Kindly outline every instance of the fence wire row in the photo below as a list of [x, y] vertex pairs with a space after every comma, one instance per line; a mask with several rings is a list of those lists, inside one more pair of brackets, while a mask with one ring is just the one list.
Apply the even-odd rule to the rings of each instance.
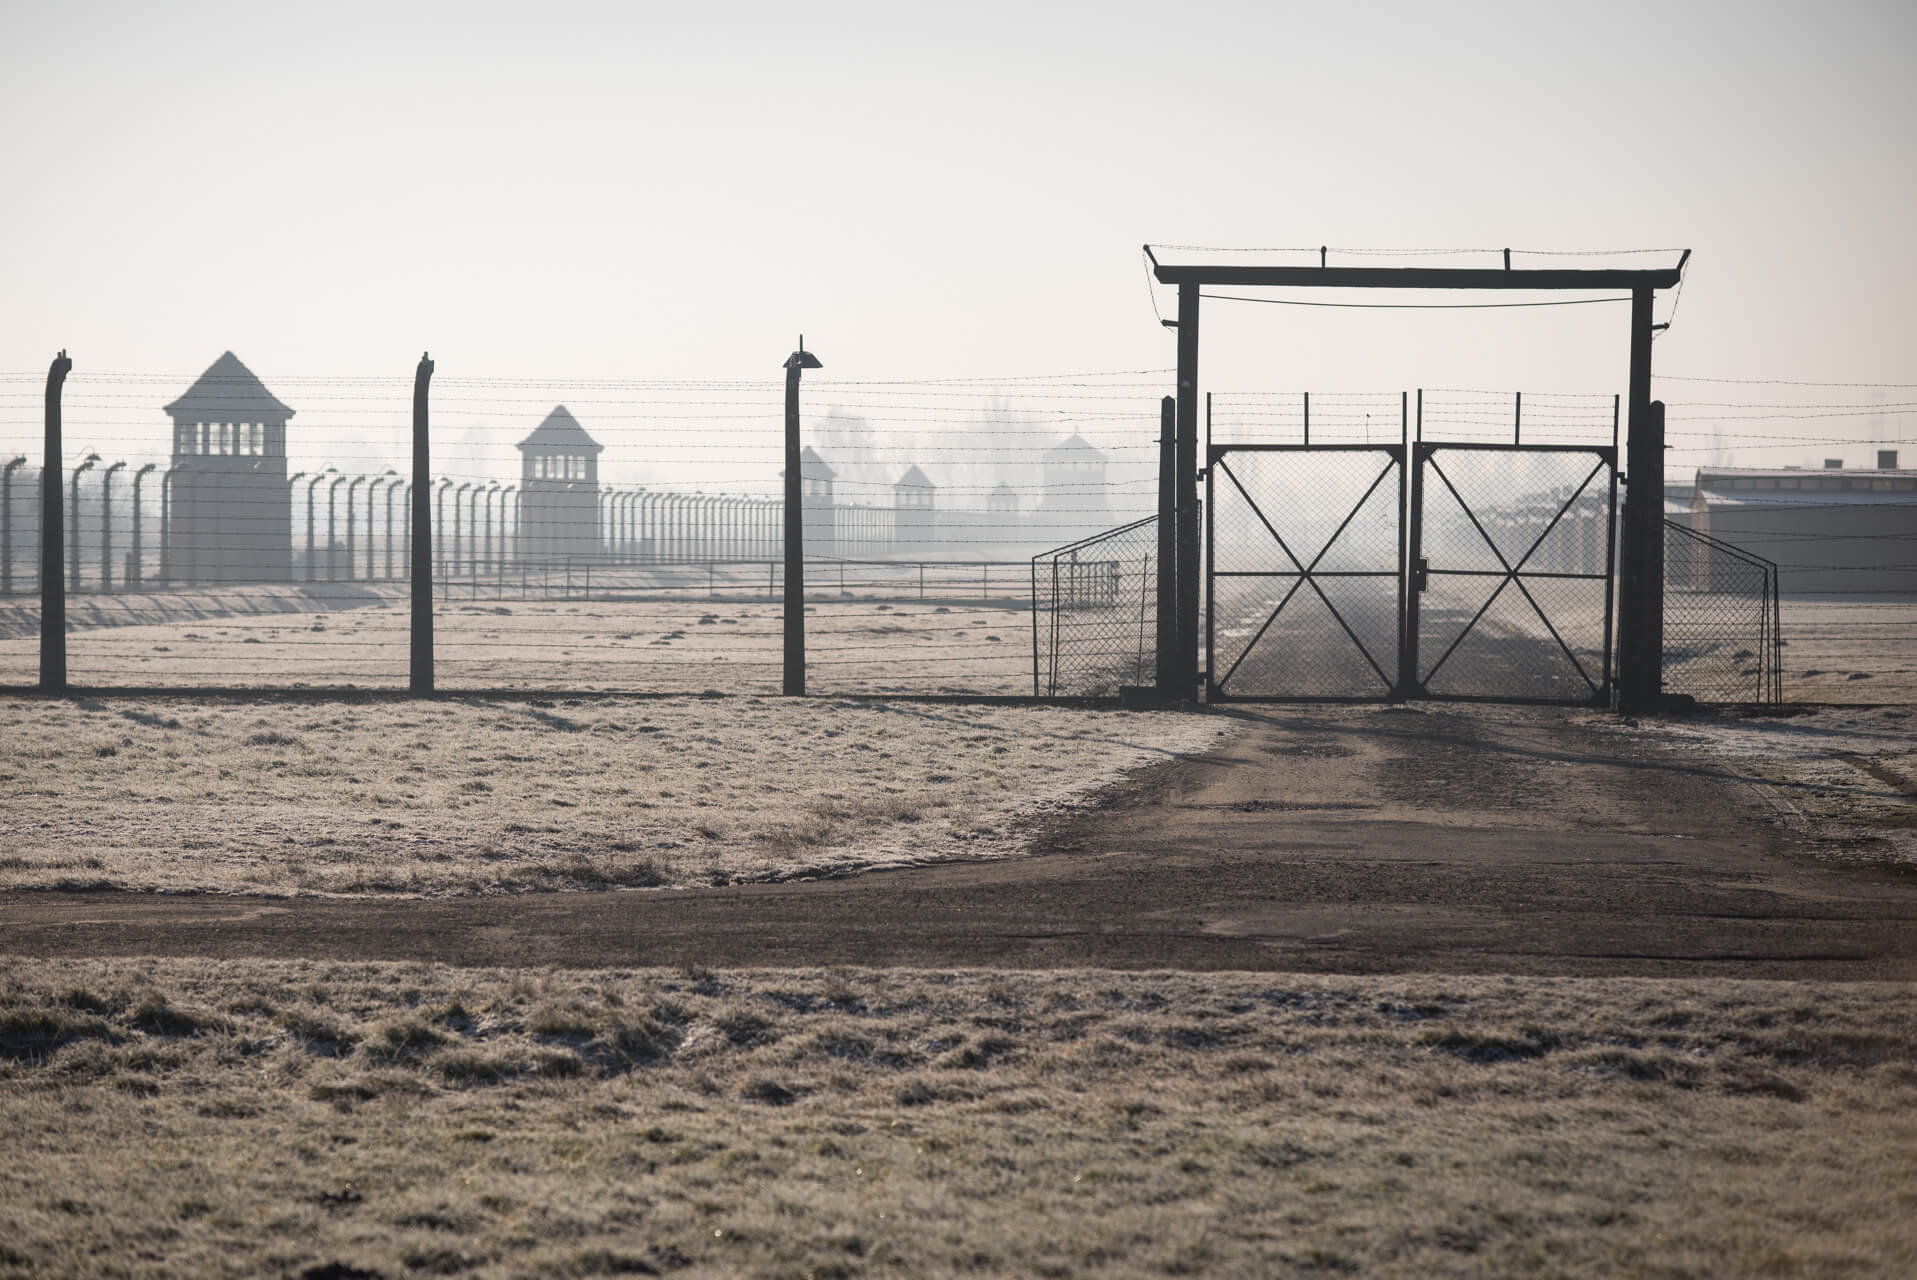
[[[65, 383], [61, 494], [70, 681], [75, 687], [380, 688], [407, 684], [415, 504], [426, 503], [431, 531], [437, 684], [450, 689], [765, 691], [780, 688], [784, 542], [784, 391], [783, 382], [580, 382], [435, 377], [431, 391], [431, 480], [414, 491], [410, 377], [312, 377], [252, 369], [228, 352], [198, 375], [72, 374]], [[1030, 693], [1031, 556], [1154, 513], [1158, 401], [1169, 371], [974, 382], [807, 382], [804, 387], [802, 488], [808, 618], [808, 688], [822, 692]], [[0, 378], [0, 685], [36, 682], [40, 579], [42, 375]]]
[[[434, 382], [431, 479], [413, 489], [410, 377], [322, 377], [252, 370], [229, 352], [195, 375], [74, 373], [65, 383], [60, 574], [68, 592], [69, 680], [78, 687], [381, 688], [407, 683], [414, 508], [427, 505], [433, 545], [437, 677], [444, 688], [775, 691], [781, 672], [783, 385], [775, 381], [544, 381], [441, 376]], [[1153, 679], [1158, 404], [1171, 370], [995, 381], [806, 382], [801, 477], [808, 587], [808, 687], [824, 692], [1101, 693]], [[1855, 532], [1816, 532], [1811, 577], [1758, 580], [1766, 543], [1710, 541], [1698, 526], [1669, 532], [1668, 686], [1710, 700], [1775, 700], [1784, 688], [1783, 647], [1792, 645], [1791, 697], [1908, 701], [1917, 696], [1917, 597], [1883, 590], [1808, 601], [1860, 542]], [[1235, 394], [1208, 398], [1204, 426], [1211, 440], [1384, 446], [1394, 439], [1568, 443], [1616, 440], [1616, 397], [1431, 390], [1414, 394]], [[0, 375], [0, 686], [35, 683], [40, 619], [42, 374]], [[1369, 688], [1391, 664], [1390, 611], [1360, 570], [1325, 560], [1298, 611], [1281, 611], [1268, 633], [1355, 631], [1363, 645], [1306, 645], [1286, 671], [1319, 670], [1326, 688]], [[1526, 579], [1527, 589], [1585, 595], [1532, 608], [1501, 599], [1434, 678], [1463, 678], [1487, 641], [1544, 643], [1563, 658], [1557, 684], [1582, 682], [1604, 640], [1586, 625], [1592, 586]], [[1855, 414], [1858, 408], [1699, 404], [1672, 413], [1674, 450], [1728, 459], [1721, 422]], [[1532, 557], [1532, 567], [1563, 576], [1597, 563], [1599, 523], [1585, 494]], [[1276, 640], [1253, 636], [1274, 610], [1251, 577], [1230, 581], [1228, 639], [1246, 651], [1241, 684], [1274, 660]], [[1873, 554], [1901, 572], [1917, 539], [1909, 501], [1882, 503]], [[1498, 473], [1479, 484], [1505, 506], [1512, 486], [1553, 500], [1578, 478]], [[1224, 569], [1259, 545], [1256, 528], [1228, 512], [1217, 533]], [[1743, 448], [1801, 447], [1803, 427], [1739, 428]], [[1903, 406], [1887, 406], [1871, 440], [1896, 445]], [[1456, 637], [1422, 636], [1420, 676]], [[1442, 500], [1429, 515], [1436, 550], [1447, 536]], [[1281, 583], [1290, 562], [1247, 565]], [[1452, 592], [1476, 581], [1456, 573], [1437, 584]]]

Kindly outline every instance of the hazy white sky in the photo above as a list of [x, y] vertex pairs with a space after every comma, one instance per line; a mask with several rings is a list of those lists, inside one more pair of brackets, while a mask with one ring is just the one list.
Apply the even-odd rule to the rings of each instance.
[[[264, 375], [405, 374], [428, 347], [445, 375], [574, 378], [774, 377], [801, 328], [833, 378], [976, 377], [1169, 367], [1173, 337], [1154, 318], [1138, 245], [1609, 249], [1687, 245], [1696, 251], [1673, 331], [1656, 344], [1660, 373], [1916, 384], [1917, 7], [1904, 3], [904, 5], [892, 4], [85, 4], [9, 4], [0, 22], [0, 153], [8, 180], [0, 190], [0, 369], [36, 370], [64, 345], [81, 371], [196, 372], [229, 347]], [[1206, 315], [1206, 386], [1389, 389], [1422, 385], [1611, 391], [1623, 388], [1626, 307], [1385, 314], [1212, 304]]]

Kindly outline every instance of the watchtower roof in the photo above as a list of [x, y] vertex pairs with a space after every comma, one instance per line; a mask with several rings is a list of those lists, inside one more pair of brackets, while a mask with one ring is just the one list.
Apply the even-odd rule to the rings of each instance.
[[829, 480], [834, 479], [837, 473], [812, 447], [808, 445], [804, 447], [800, 455], [801, 465], [801, 477], [806, 478]]
[[233, 421], [248, 422], [291, 417], [296, 412], [272, 395], [256, 375], [229, 350], [210, 365], [181, 397], [164, 407], [164, 411], [178, 419]]
[[1049, 462], [1102, 462], [1106, 460], [1105, 454], [1076, 433], [1074, 433], [1048, 451], [1043, 457]]
[[521, 449], [535, 448], [576, 453], [589, 451], [595, 454], [603, 451], [604, 446], [594, 441], [564, 405], [557, 405], [547, 416], [517, 447]]
[[922, 471], [918, 466], [912, 465], [895, 484], [894, 488], [933, 489], [937, 487]]

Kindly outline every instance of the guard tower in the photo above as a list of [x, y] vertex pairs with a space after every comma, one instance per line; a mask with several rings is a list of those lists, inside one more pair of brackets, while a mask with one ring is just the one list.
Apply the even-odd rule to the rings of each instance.
[[169, 576], [192, 582], [281, 582], [292, 580], [291, 500], [287, 478], [285, 426], [295, 411], [277, 399], [230, 350], [217, 359], [180, 398], [164, 407], [173, 424], [172, 466], [169, 472], [168, 519], [163, 533]]
[[595, 556], [601, 551], [597, 457], [603, 450], [564, 406], [559, 404], [518, 446], [522, 456], [519, 556], [536, 561], [549, 561], [570, 556]]
[[901, 548], [919, 551], [927, 549], [934, 539], [936, 530], [935, 485], [915, 464], [894, 484], [895, 539]]
[[1106, 483], [1107, 456], [1075, 432], [1043, 455], [1043, 491], [1038, 508], [1038, 519], [1046, 538], [1063, 542], [1106, 527], [1109, 522]]
[[809, 555], [837, 555], [837, 535], [833, 482], [837, 474], [811, 446], [805, 446], [800, 455], [800, 472], [805, 551]]

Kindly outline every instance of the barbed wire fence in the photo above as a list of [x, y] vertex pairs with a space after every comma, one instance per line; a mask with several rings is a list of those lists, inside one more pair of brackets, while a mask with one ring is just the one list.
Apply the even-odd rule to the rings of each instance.
[[[1151, 532], [1125, 532], [1156, 515], [1156, 404], [1170, 369], [1017, 378], [807, 382], [804, 413], [810, 686], [820, 692], [1030, 693], [1128, 683], [1151, 666], [1151, 575], [1130, 562], [1150, 563]], [[412, 493], [408, 376], [223, 375], [217, 366], [203, 374], [75, 373], [67, 380], [63, 526], [72, 683], [84, 687], [401, 688], [407, 679]], [[782, 542], [782, 387], [775, 381], [606, 381], [457, 377], [446, 373], [433, 384], [433, 477], [424, 496], [434, 531], [437, 663], [444, 687], [484, 689], [776, 690]], [[1735, 549], [1782, 565], [1777, 617], [1793, 650], [1788, 695], [1823, 700], [1917, 698], [1917, 591], [1842, 588], [1870, 545], [1871, 567], [1917, 575], [1917, 499], [1888, 495], [1881, 532], [1758, 531], [1735, 539]], [[1856, 447], [1910, 448], [1917, 399], [1894, 385], [1709, 381], [1698, 399], [1667, 401], [1672, 464], [1731, 465]], [[44, 373], [0, 374], [0, 685], [33, 684], [39, 623], [39, 412]], [[1045, 595], [1046, 554], [1092, 556], [1104, 534], [1122, 571], [1127, 623], [1085, 643], [1085, 672], [1071, 673], [1074, 632], [1054, 607], [1080, 587]], [[1425, 393], [1426, 438], [1500, 440], [1512, 431], [1509, 394], [1458, 389]], [[1395, 436], [1397, 395], [1322, 394], [1311, 401], [1314, 438], [1366, 442]], [[1524, 439], [1572, 442], [1606, 430], [1612, 397], [1525, 393]], [[1292, 392], [1219, 397], [1214, 439], [1276, 439], [1303, 428], [1303, 403]], [[570, 451], [535, 438], [558, 413], [585, 441]], [[1798, 639], [1813, 633], [1848, 651], [1837, 669]], [[1048, 607], [1060, 622], [1057, 664], [1041, 642]], [[1142, 646], [1128, 600], [1136, 587], [1148, 617]]]
[[[263, 376], [223, 359], [202, 375], [72, 374], [64, 392], [69, 679], [78, 688], [405, 688], [408, 677], [412, 504], [426, 502], [433, 536], [435, 670], [441, 688], [776, 692], [781, 673], [783, 386], [773, 380], [641, 382], [438, 377], [432, 385], [432, 479], [420, 496], [410, 480], [410, 377]], [[984, 380], [809, 381], [803, 420], [809, 687], [820, 693], [1030, 694], [1030, 556], [1153, 510], [1156, 397], [1167, 370]], [[0, 428], [22, 462], [7, 470], [0, 684], [34, 683], [39, 625], [39, 429], [40, 374], [0, 379]]]

